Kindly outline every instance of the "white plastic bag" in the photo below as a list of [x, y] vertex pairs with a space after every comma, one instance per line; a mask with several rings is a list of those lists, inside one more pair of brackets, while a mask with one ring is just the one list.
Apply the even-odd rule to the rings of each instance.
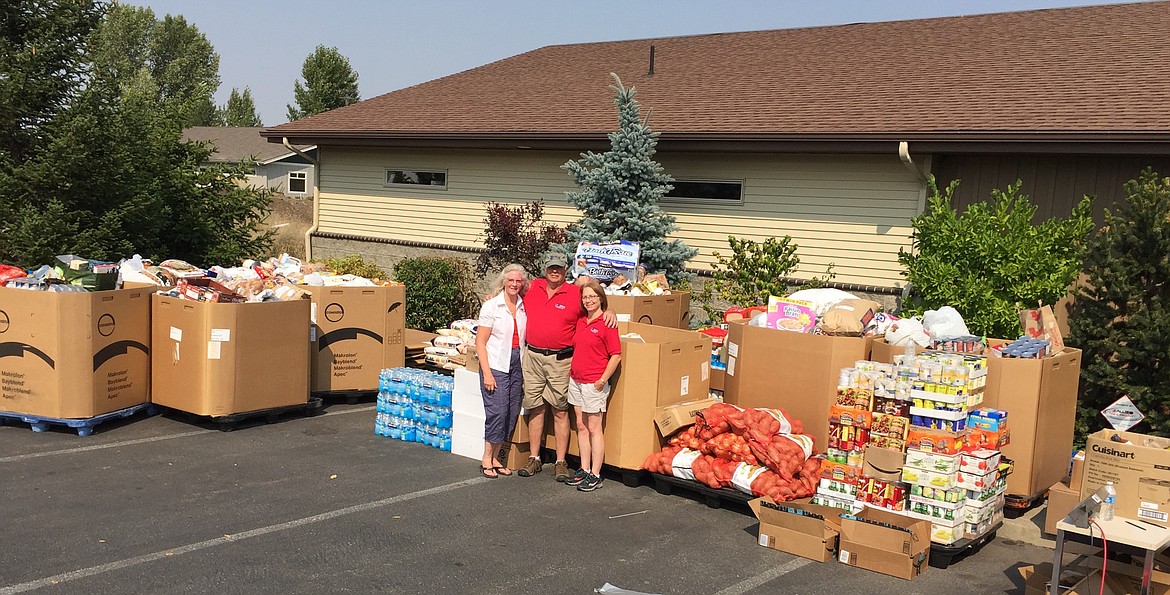
[[822, 317], [829, 308], [843, 300], [850, 299], [860, 299], [856, 296], [844, 291], [832, 288], [816, 288], [812, 289], [805, 289], [797, 291], [787, 296], [790, 299], [807, 302], [815, 309], [818, 319]]
[[944, 340], [971, 335], [961, 315], [952, 306], [944, 306], [936, 310], [929, 310], [924, 313], [922, 323], [925, 331], [936, 340]]
[[903, 318], [898, 320], [889, 327], [885, 334], [885, 341], [891, 345], [898, 346], [905, 346], [911, 343], [915, 343], [919, 346], [924, 348], [928, 346], [930, 342], [930, 336], [925, 331], [921, 321], [916, 318]]

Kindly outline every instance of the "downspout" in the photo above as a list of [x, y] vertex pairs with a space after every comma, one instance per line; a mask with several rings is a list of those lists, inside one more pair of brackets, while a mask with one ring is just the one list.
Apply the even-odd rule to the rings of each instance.
[[317, 231], [319, 224], [319, 187], [318, 182], [320, 174], [320, 165], [318, 160], [297, 149], [291, 145], [287, 137], [282, 137], [282, 144], [289, 150], [307, 160], [315, 166], [313, 192], [313, 207], [312, 224], [304, 234], [305, 262], [309, 262], [312, 258], [311, 251], [311, 237]]
[[[929, 178], [913, 161], [909, 152], [909, 144], [905, 141], [900, 141], [898, 148], [898, 154], [900, 159], [904, 165], [915, 177], [919, 182], [921, 187], [920, 189], [917, 213], [922, 213], [925, 209], [927, 191]], [[912, 289], [912, 285], [908, 280], [901, 294], [902, 303], [905, 303], [909, 298]], [[929, 170], [929, 155], [927, 167]]]

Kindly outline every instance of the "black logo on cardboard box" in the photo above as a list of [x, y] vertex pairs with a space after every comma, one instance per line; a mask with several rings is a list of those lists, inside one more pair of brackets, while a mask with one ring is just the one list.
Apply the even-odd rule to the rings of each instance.
[[4, 333], [9, 329], [10, 325], [10, 321], [9, 317], [5, 311], [0, 310], [0, 333]]
[[335, 323], [341, 321], [344, 317], [344, 309], [339, 303], [329, 303], [324, 310], [324, 315], [327, 320]]
[[1121, 458], [1135, 459], [1136, 452], [1128, 452], [1110, 447], [1094, 444], [1091, 449], [1096, 453]]
[[105, 313], [100, 316], [97, 323], [97, 330], [100, 335], [104, 337], [109, 337], [115, 331], [115, 320], [111, 314]]

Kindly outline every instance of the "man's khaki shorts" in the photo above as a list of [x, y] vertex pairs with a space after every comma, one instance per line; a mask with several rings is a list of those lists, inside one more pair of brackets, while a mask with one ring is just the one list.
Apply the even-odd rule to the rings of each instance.
[[522, 360], [524, 392], [523, 409], [532, 410], [547, 403], [557, 410], [566, 410], [569, 405], [567, 400], [571, 357], [560, 360], [554, 355], [544, 355], [536, 353], [527, 348], [523, 350]]

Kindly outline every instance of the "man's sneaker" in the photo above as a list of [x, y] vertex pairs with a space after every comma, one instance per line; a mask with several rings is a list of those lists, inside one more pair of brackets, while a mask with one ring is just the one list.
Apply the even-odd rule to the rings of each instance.
[[584, 492], [590, 492], [602, 487], [603, 478], [591, 474], [587, 474], [587, 478], [577, 486], [577, 490]]
[[556, 461], [554, 467], [554, 472], [555, 480], [563, 483], [568, 481], [572, 476], [566, 461], [560, 460], [562, 461]]
[[534, 475], [542, 470], [542, 464], [539, 458], [535, 457], [529, 457], [525, 466], [517, 471], [517, 474], [522, 477], [529, 477]]
[[571, 478], [564, 482], [567, 485], [572, 486], [576, 486], [580, 484], [588, 478], [589, 473], [583, 469], [579, 469]]

